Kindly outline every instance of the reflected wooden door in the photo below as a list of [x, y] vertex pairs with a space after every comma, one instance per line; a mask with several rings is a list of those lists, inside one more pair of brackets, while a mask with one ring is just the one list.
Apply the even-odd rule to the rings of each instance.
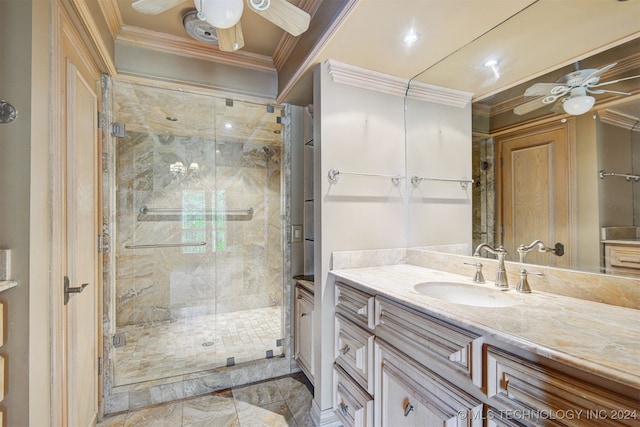
[[543, 125], [496, 137], [496, 146], [499, 162], [497, 181], [498, 219], [497, 224], [498, 240], [510, 253], [509, 260], [518, 261], [517, 247], [521, 244], [529, 244], [535, 240], [542, 240], [546, 246], [552, 248], [557, 242], [564, 245], [565, 254], [559, 257], [549, 253], [540, 253], [537, 248], [527, 254], [525, 262], [544, 265], [569, 267], [572, 254], [570, 220], [572, 187], [571, 182], [571, 122]]

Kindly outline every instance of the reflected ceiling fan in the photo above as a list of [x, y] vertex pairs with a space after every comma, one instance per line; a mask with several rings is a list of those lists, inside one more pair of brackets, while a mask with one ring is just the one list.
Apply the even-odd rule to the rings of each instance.
[[639, 77], [638, 75], [600, 83], [600, 76], [618, 64], [613, 63], [598, 69], [588, 69], [580, 70], [576, 61], [574, 71], [560, 78], [554, 83], [537, 83], [531, 86], [525, 91], [524, 97], [538, 97], [514, 108], [514, 114], [523, 115], [543, 107], [552, 105], [552, 111], [559, 112], [561, 107], [567, 113], [573, 115], [585, 114], [595, 103], [595, 98], [589, 94], [596, 94], [610, 93], [622, 95], [630, 95], [630, 93], [603, 89], [597, 89], [600, 87]]
[[[215, 28], [219, 47], [223, 51], [235, 51], [240, 49], [245, 45], [240, 20], [244, 7], [244, 0], [193, 0], [197, 11], [197, 18]], [[294, 36], [298, 36], [308, 29], [310, 21], [310, 14], [285, 0], [246, 0], [247, 5], [250, 9], [287, 32]], [[155, 15], [166, 11], [180, 4], [186, 0], [137, 0], [131, 4], [135, 10], [141, 13]]]

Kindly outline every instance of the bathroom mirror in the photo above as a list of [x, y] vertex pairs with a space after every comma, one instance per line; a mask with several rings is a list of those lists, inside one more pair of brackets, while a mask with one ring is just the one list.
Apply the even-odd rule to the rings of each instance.
[[[563, 183], [567, 186], [567, 223], [564, 227], [565, 237], [548, 240], [531, 234], [517, 244], [528, 244], [540, 238], [547, 248], [548, 252], [539, 252], [539, 245], [526, 255], [525, 262], [591, 272], [601, 272], [603, 265], [602, 228], [626, 227], [634, 234], [628, 238], [637, 239], [634, 228], [640, 224], [640, 182], [617, 176], [600, 177], [599, 172], [626, 174], [640, 174], [640, 79], [629, 79], [604, 88], [627, 92], [630, 96], [608, 93], [595, 95], [597, 104], [585, 114], [572, 116], [563, 111], [555, 112], [548, 107], [538, 109], [523, 115], [514, 114], [513, 108], [533, 98], [523, 98], [524, 91], [534, 83], [552, 83], [575, 70], [576, 64], [570, 64], [474, 102], [472, 109], [473, 147], [473, 247], [482, 242], [507, 245], [507, 237], [515, 232], [502, 217], [505, 211], [504, 192], [500, 183], [500, 162], [502, 142], [511, 133], [536, 126], [565, 127], [568, 135], [573, 135], [565, 164], [570, 178]], [[640, 75], [640, 39], [635, 39], [579, 59], [578, 69], [596, 69], [612, 63], [618, 64], [602, 75], [601, 82]], [[519, 261], [516, 243], [508, 245], [510, 261]], [[550, 249], [558, 249], [556, 243], [563, 243], [563, 256], [556, 256]], [[528, 212], [532, 222], [544, 211]], [[551, 192], [550, 204], [555, 203], [555, 196]], [[535, 176], [524, 178], [534, 182]], [[519, 170], [532, 169], [520, 166]]]

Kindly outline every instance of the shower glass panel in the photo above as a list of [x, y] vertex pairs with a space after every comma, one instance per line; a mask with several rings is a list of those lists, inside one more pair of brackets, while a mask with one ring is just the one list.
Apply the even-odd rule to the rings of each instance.
[[283, 268], [281, 156], [281, 107], [118, 81], [113, 82], [113, 117], [127, 128], [125, 136], [115, 141], [115, 241], [115, 274], [113, 311], [116, 321], [112, 357], [114, 385], [118, 386], [178, 376], [270, 357], [283, 356]]

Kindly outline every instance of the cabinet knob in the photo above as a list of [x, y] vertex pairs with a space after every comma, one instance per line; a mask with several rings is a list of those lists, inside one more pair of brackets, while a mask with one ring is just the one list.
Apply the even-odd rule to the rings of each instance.
[[301, 318], [306, 316], [309, 314], [304, 312], [303, 313], [302, 312], [300, 316]]
[[345, 344], [341, 350], [342, 354], [345, 355], [350, 351], [350, 348], [348, 344]]
[[403, 403], [403, 407], [404, 415], [406, 418], [413, 409], [414, 411], [414, 408], [412, 404], [410, 403], [409, 398], [405, 398]]
[[348, 411], [349, 407], [343, 402], [341, 402], [340, 405], [340, 411], [341, 411], [343, 416], [347, 416], [348, 415]]

